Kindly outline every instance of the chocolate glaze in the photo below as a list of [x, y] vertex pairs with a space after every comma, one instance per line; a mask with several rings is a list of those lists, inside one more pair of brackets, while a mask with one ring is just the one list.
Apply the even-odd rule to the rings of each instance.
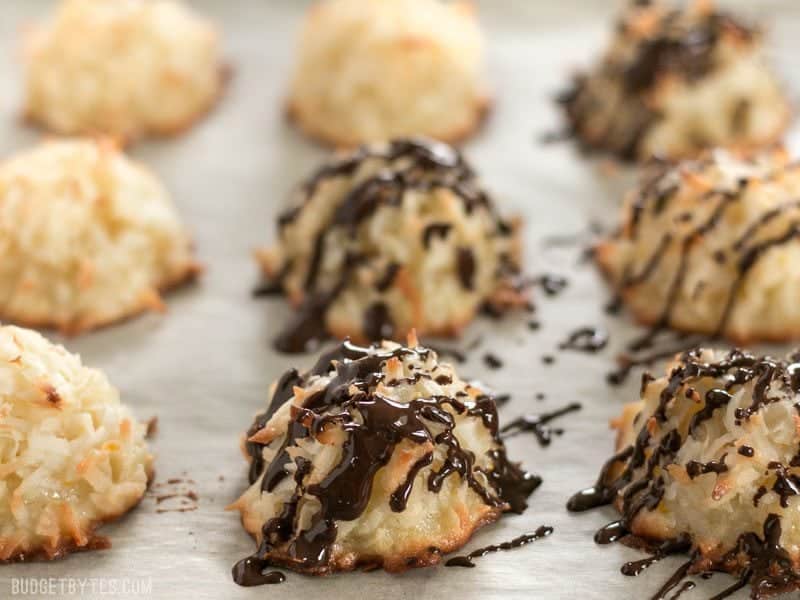
[[529, 432], [533, 434], [541, 446], [545, 447], [550, 445], [553, 435], [561, 435], [564, 430], [551, 428], [547, 425], [554, 420], [569, 413], [578, 411], [583, 407], [578, 403], [571, 403], [557, 410], [548, 413], [525, 415], [517, 418], [510, 422], [500, 429], [501, 437], [505, 439], [525, 432]]
[[[293, 387], [302, 384], [303, 380], [296, 369], [290, 369], [284, 373], [278, 381], [269, 406], [265, 412], [258, 415], [247, 432], [247, 438], [249, 438], [264, 427], [269, 420], [281, 406], [293, 396]], [[249, 474], [249, 482], [253, 484], [265, 467], [260, 444], [253, 442], [245, 441], [245, 450], [251, 458]]]
[[[775, 400], [767, 392], [777, 385], [795, 394], [800, 393], [800, 382], [797, 377], [797, 353], [785, 361], [756, 356], [739, 350], [732, 350], [721, 360], [711, 363], [702, 360], [699, 350], [688, 350], [681, 355], [679, 363], [669, 375], [652, 417], [658, 429], [668, 424], [673, 403], [681, 394], [704, 403], [689, 423], [687, 435], [693, 437], [699, 435], [704, 422], [712, 417], [715, 411], [725, 407], [742, 386], [752, 384], [753, 402], [736, 413], [736, 419], [747, 420]], [[595, 485], [574, 495], [567, 504], [568, 511], [581, 511], [613, 503], [620, 509], [621, 518], [598, 531], [594, 539], [601, 544], [631, 537], [630, 527], [639, 512], [657, 510], [664, 492], [665, 482], [662, 474], [666, 466], [674, 464], [683, 440], [677, 429], [667, 431], [656, 446], [651, 441], [651, 426], [642, 426], [633, 444], [624, 448], [605, 464]], [[779, 515], [771, 514], [764, 521], [763, 534], [744, 532], [730, 551], [716, 562], [709, 564], [709, 559], [693, 553], [691, 560], [682, 566], [653, 598], [665, 598], [667, 593], [679, 586], [691, 568], [733, 571], [741, 581], [716, 597], [723, 598], [748, 584], [752, 587], [751, 597], [757, 600], [779, 592], [796, 589], [800, 583], [787, 550], [780, 545], [781, 523]], [[776, 479], [771, 490], [779, 496], [781, 506], [787, 508], [789, 499], [800, 493], [800, 477], [793, 474], [785, 464], [775, 462], [767, 464]], [[720, 459], [704, 463], [690, 461], [684, 466], [690, 478], [727, 472], [726, 453]], [[721, 386], [711, 389], [701, 399], [692, 384], [703, 378], [714, 378]], [[658, 549], [653, 557], [623, 566], [629, 574], [636, 574], [660, 557]], [[684, 535], [670, 544], [677, 551], [688, 543], [689, 535]], [[769, 490], [762, 485], [752, 499], [755, 506]], [[737, 451], [746, 457], [755, 453], [750, 446], [742, 446]], [[653, 377], [644, 377], [642, 387], [643, 393]]]
[[390, 500], [390, 507], [395, 512], [402, 512], [406, 507], [412, 488], [415, 479], [420, 470], [432, 464], [433, 460], [433, 453], [427, 453], [416, 462], [412, 466], [405, 480], [392, 494]]
[[503, 550], [505, 551], [521, 547], [530, 543], [548, 536], [553, 533], [553, 528], [548, 526], [540, 526], [535, 532], [519, 536], [508, 542], [504, 542], [499, 544], [486, 546], [473, 551], [466, 555], [453, 557], [448, 560], [444, 565], [448, 567], [464, 567], [471, 568], [475, 567], [473, 559]]
[[725, 455], [718, 461], [714, 460], [704, 463], [696, 461], [689, 461], [686, 465], [686, 470], [690, 478], [693, 479], [701, 475], [711, 473], [720, 474], [728, 471], [728, 466], [724, 463]]
[[[254, 483], [261, 477], [261, 489], [268, 493], [288, 477], [293, 464], [295, 490], [290, 500], [284, 503], [281, 514], [265, 523], [262, 530], [263, 538], [257, 552], [234, 567], [234, 580], [243, 585], [259, 583], [264, 569], [271, 565], [286, 566], [299, 571], [314, 572], [326, 568], [337, 536], [337, 522], [355, 520], [367, 508], [375, 475], [390, 459], [397, 444], [407, 442], [413, 446], [434, 445], [445, 450], [445, 461], [435, 469], [424, 472], [433, 462], [432, 452], [424, 452], [412, 466], [406, 478], [391, 495], [389, 502], [392, 511], [403, 512], [414, 485], [426, 485], [429, 491], [438, 493], [447, 478], [457, 474], [487, 505], [502, 510], [523, 511], [530, 494], [542, 481], [510, 461], [498, 433], [496, 405], [492, 397], [480, 396], [468, 405], [458, 398], [435, 396], [399, 403], [381, 394], [376, 387], [384, 382], [382, 367], [387, 360], [412, 355], [427, 361], [431, 351], [421, 347], [412, 349], [401, 347], [390, 351], [377, 348], [365, 348], [346, 342], [322, 356], [310, 372], [301, 376], [294, 369], [283, 376], [277, 386], [268, 411], [257, 417], [248, 432], [248, 439], [265, 426], [271, 415], [293, 395], [291, 387], [305, 385], [309, 377], [328, 374], [331, 378], [325, 388], [305, 398], [302, 406], [294, 408], [286, 434], [269, 465], [263, 459], [264, 444], [248, 440], [245, 448], [251, 458], [250, 481]], [[300, 440], [317, 437], [331, 425], [345, 431], [339, 463], [317, 483], [309, 484], [307, 480], [312, 468], [311, 462], [300, 457], [292, 458], [294, 450]], [[492, 467], [488, 469], [474, 467], [476, 456], [460, 445], [454, 433], [454, 413], [480, 418], [496, 441], [496, 447], [488, 454]], [[296, 520], [301, 499], [311, 496], [321, 505], [305, 530], [298, 531]], [[273, 558], [276, 548], [281, 548], [281, 559]]]
[[[305, 299], [292, 321], [275, 341], [276, 350], [292, 353], [309, 351], [329, 336], [326, 320], [327, 311], [351, 281], [351, 274], [356, 267], [367, 264], [373, 255], [347, 256], [339, 268], [338, 280], [326, 282], [320, 273], [329, 233], [334, 230], [343, 230], [352, 237], [356, 235], [360, 225], [382, 207], [401, 205], [408, 190], [448, 189], [460, 199], [468, 214], [480, 207], [487, 210], [495, 223], [494, 236], [511, 236], [513, 228], [496, 214], [488, 196], [479, 186], [475, 175], [460, 153], [445, 144], [421, 139], [401, 139], [392, 142], [384, 149], [365, 146], [349, 156], [324, 166], [302, 186], [302, 196], [298, 204], [285, 212], [278, 218], [279, 234], [296, 220], [319, 187], [332, 178], [354, 175], [365, 161], [378, 158], [387, 161], [404, 161], [402, 167], [386, 167], [361, 182], [341, 198], [329, 221], [314, 238], [312, 256], [304, 279]], [[471, 248], [459, 248], [454, 258], [460, 283], [466, 290], [473, 290], [477, 264]], [[396, 277], [403, 265], [391, 263], [375, 276], [375, 289], [382, 293], [388, 292], [396, 283]], [[433, 237], [446, 237], [451, 227], [448, 223], [435, 222], [426, 226], [420, 240], [423, 249], [428, 249]], [[366, 336], [376, 341], [383, 337], [376, 335], [392, 317], [388, 310], [378, 313], [383, 320], [377, 323], [370, 322], [375, 312], [365, 315], [363, 329]], [[274, 281], [261, 289], [261, 293], [277, 293], [290, 267], [285, 263]], [[504, 270], [516, 268], [506, 256]]]

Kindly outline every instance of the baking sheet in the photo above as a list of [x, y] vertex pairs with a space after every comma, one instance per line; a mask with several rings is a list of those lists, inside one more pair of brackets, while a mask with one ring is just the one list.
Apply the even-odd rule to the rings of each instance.
[[[476, 569], [421, 568], [397, 577], [380, 572], [348, 574], [319, 579], [290, 574], [284, 585], [245, 589], [231, 582], [230, 567], [255, 547], [233, 514], [222, 509], [246, 487], [246, 468], [238, 448], [238, 437], [265, 404], [268, 385], [289, 366], [311, 366], [314, 358], [278, 355], [269, 344], [290, 312], [280, 299], [254, 301], [250, 294], [258, 279], [251, 251], [272, 239], [274, 218], [291, 188], [326, 156], [283, 122], [281, 103], [292, 59], [294, 33], [307, 2], [288, 0], [193, 3], [220, 23], [235, 75], [225, 100], [209, 118], [180, 139], [138, 144], [131, 152], [162, 176], [197, 240], [200, 257], [209, 269], [199, 285], [170, 296], [167, 316], [149, 316], [65, 342], [90, 365], [103, 368], [141, 420], [158, 415], [159, 430], [151, 445], [156, 453], [157, 480], [165, 491], [195, 490], [197, 511], [163, 513], [151, 495], [125, 519], [101, 530], [113, 540], [112, 550], [77, 554], [57, 562], [10, 565], [0, 568], [0, 598], [25, 591], [20, 582], [38, 578], [43, 591], [59, 598], [83, 591], [84, 597], [229, 598], [369, 597], [374, 598], [630, 598], [651, 596], [681, 561], [669, 558], [634, 580], [618, 573], [622, 562], [642, 555], [623, 546], [599, 547], [591, 541], [594, 531], [614, 517], [610, 508], [572, 516], [563, 507], [570, 494], [593, 481], [613, 442], [607, 420], [636, 395], [637, 375], [617, 389], [603, 383], [614, 354], [634, 332], [624, 318], [611, 318], [601, 310], [609, 294], [589, 265], [579, 265], [579, 248], [544, 249], [539, 241], [549, 235], [583, 232], [590, 221], [613, 222], [629, 172], [610, 179], [569, 145], [542, 146], [538, 136], [557, 127], [558, 116], [549, 98], [564, 84], [571, 68], [587, 63], [605, 39], [613, 17], [611, 2], [584, 0], [530, 1], [488, 0], [479, 3], [489, 42], [490, 73], [498, 101], [487, 126], [465, 150], [506, 213], [521, 213], [527, 220], [526, 250], [530, 273], [554, 272], [569, 276], [569, 287], [555, 300], [536, 294], [540, 331], [529, 331], [524, 314], [498, 322], [480, 321], [468, 330], [463, 345], [482, 335], [483, 343], [459, 370], [514, 395], [500, 413], [503, 420], [580, 401], [584, 411], [564, 420], [565, 434], [544, 450], [530, 436], [511, 439], [508, 453], [545, 478], [526, 512], [479, 531], [465, 550], [506, 540], [544, 524], [555, 527], [552, 537], [515, 551], [481, 559]], [[49, 1], [0, 2], [0, 151], [4, 157], [41, 137], [18, 120], [20, 75], [12, 53], [19, 28], [47, 10]], [[768, 0], [750, 8], [774, 24], [773, 52], [794, 96], [800, 87], [799, 47], [800, 5], [792, 0]], [[599, 324], [612, 332], [611, 346], [599, 355], [556, 352], [557, 362], [549, 367], [541, 362], [574, 327]], [[717, 575], [682, 598], [707, 598], [733, 581]], [[480, 357], [489, 349], [505, 361], [503, 370], [487, 371]], [[190, 479], [195, 483], [166, 484], [171, 478]]]

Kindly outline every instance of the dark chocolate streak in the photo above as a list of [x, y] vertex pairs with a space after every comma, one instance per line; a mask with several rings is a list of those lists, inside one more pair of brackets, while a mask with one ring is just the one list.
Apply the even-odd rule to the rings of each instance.
[[[604, 465], [594, 486], [578, 492], [567, 502], [568, 511], [582, 511], [613, 503], [619, 508], [622, 517], [597, 531], [596, 543], [605, 544], [625, 538], [634, 539], [629, 530], [639, 512], [656, 510], [661, 502], [666, 484], [663, 474], [667, 466], [675, 464], [677, 454], [684, 441], [677, 429], [668, 430], [657, 444], [649, 432], [665, 427], [671, 418], [671, 409], [680, 396], [703, 402], [700, 410], [695, 412], [688, 426], [687, 437], [701, 436], [703, 424], [718, 410], [725, 408], [744, 385], [752, 384], [752, 403], [735, 411], [736, 420], [748, 420], [776, 400], [768, 393], [776, 386], [796, 394], [800, 393], [798, 374], [800, 356], [796, 353], [784, 361], [755, 356], [740, 350], [732, 350], [722, 360], [712, 363], [704, 362], [696, 349], [683, 352], [678, 364], [669, 375], [653, 417], [656, 427], [642, 424], [634, 443], [624, 448]], [[779, 515], [770, 514], [763, 524], [763, 538], [756, 531], [741, 534], [734, 548], [712, 565], [690, 545], [688, 533], [666, 542], [649, 558], [626, 564], [623, 569], [624, 574], [635, 575], [667, 554], [692, 550], [692, 559], [682, 566], [653, 598], [664, 598], [666, 593], [678, 586], [691, 569], [732, 570], [741, 581], [716, 597], [721, 599], [750, 583], [753, 598], [758, 599], [800, 587], [800, 576], [795, 572], [788, 552], [780, 545], [781, 527]], [[779, 496], [781, 506], [786, 509], [790, 498], [800, 494], [800, 478], [789, 470], [800, 465], [800, 448], [789, 464], [774, 462], [767, 464], [775, 479], [771, 490]], [[727, 471], [726, 453], [720, 459], [704, 463], [690, 461], [684, 465], [690, 479], [711, 473], [717, 475]], [[711, 389], [702, 397], [697, 394], [693, 384], [704, 378], [713, 378], [721, 386]], [[768, 489], [761, 485], [752, 499], [755, 507]], [[754, 456], [753, 448], [741, 445], [736, 452], [747, 457]], [[642, 394], [654, 378], [645, 375], [642, 385]]]
[[[337, 522], [357, 519], [368, 505], [376, 472], [388, 463], [397, 445], [403, 442], [419, 447], [438, 447], [444, 451], [444, 462], [424, 474], [425, 485], [430, 492], [439, 492], [447, 478], [457, 474], [487, 505], [500, 510], [524, 511], [527, 497], [541, 484], [540, 478], [524, 471], [509, 460], [498, 432], [496, 405], [493, 397], [481, 396], [468, 405], [458, 398], [435, 396], [399, 403], [380, 394], [376, 389], [379, 382], [389, 386], [405, 384], [404, 380], [385, 382], [382, 367], [387, 360], [412, 355], [426, 361], [431, 352], [424, 348], [398, 348], [391, 351], [362, 347], [345, 342], [321, 357], [313, 369], [302, 377], [294, 370], [284, 375], [279, 382], [268, 410], [256, 418], [248, 433], [250, 437], [264, 427], [277, 408], [291, 398], [293, 385], [304, 385], [311, 376], [333, 376], [325, 388], [307, 397], [301, 407], [295, 407], [283, 442], [268, 465], [263, 459], [264, 444], [248, 440], [245, 448], [251, 459], [250, 480], [252, 484], [262, 476], [261, 489], [268, 493], [288, 477], [292, 463], [296, 465], [294, 477], [295, 491], [278, 516], [266, 522], [262, 528], [263, 538], [257, 552], [233, 567], [234, 580], [243, 585], [257, 584], [261, 572], [269, 566], [284, 566], [303, 572], [316, 572], [327, 567], [337, 535]], [[300, 440], [316, 438], [331, 426], [336, 426], [346, 433], [339, 463], [316, 484], [306, 484], [312, 463], [291, 457]], [[492, 468], [475, 467], [476, 455], [462, 447], [454, 433], [454, 413], [479, 418], [495, 439], [496, 447], [488, 453]], [[403, 512], [414, 485], [420, 485], [420, 474], [433, 463], [433, 453], [425, 450], [410, 468], [406, 478], [390, 495], [389, 506], [395, 512]], [[298, 530], [298, 512], [301, 502], [310, 495], [320, 504], [305, 530]], [[271, 556], [275, 548], [282, 548], [288, 558], [275, 559]], [[451, 382], [450, 377], [440, 376], [435, 379], [445, 385]]]
[[553, 528], [548, 526], [540, 526], [535, 532], [519, 536], [508, 542], [504, 542], [499, 544], [486, 546], [473, 551], [466, 555], [453, 557], [448, 560], [444, 565], [448, 567], [464, 567], [471, 568], [475, 567], [473, 559], [503, 550], [505, 551], [521, 547], [530, 543], [548, 536], [553, 532]]
[[[327, 311], [349, 284], [353, 270], [373, 258], [371, 254], [349, 255], [340, 266], [338, 278], [335, 282], [321, 282], [320, 272], [329, 232], [344, 229], [351, 237], [356, 235], [359, 226], [382, 207], [401, 205], [408, 190], [432, 190], [442, 188], [452, 191], [462, 202], [466, 211], [470, 213], [479, 207], [486, 209], [496, 222], [495, 236], [510, 236], [513, 229], [496, 214], [489, 197], [480, 187], [473, 171], [458, 152], [445, 144], [421, 139], [402, 139], [391, 142], [384, 152], [364, 146], [350, 156], [323, 167], [306, 182], [302, 188], [303, 198], [298, 205], [283, 213], [278, 219], [279, 233], [295, 220], [321, 184], [332, 178], [353, 175], [366, 159], [380, 159], [388, 162], [406, 160], [408, 164], [401, 167], [387, 167], [361, 182], [341, 198], [329, 222], [320, 229], [313, 241], [313, 250], [304, 282], [306, 298], [291, 322], [277, 338], [274, 345], [281, 352], [293, 353], [309, 351], [330, 336], [326, 322]], [[376, 341], [385, 337], [384, 331], [394, 332], [392, 317], [387, 304], [381, 304], [385, 310], [377, 311], [374, 303], [364, 318], [363, 333], [366, 338]], [[467, 290], [473, 290], [476, 269], [476, 260], [470, 248], [458, 248], [454, 258], [460, 283]], [[383, 294], [395, 285], [396, 276], [403, 265], [391, 262], [376, 278], [375, 290]], [[452, 226], [446, 223], [432, 223], [425, 228], [420, 242], [426, 250], [434, 237], [447, 237]], [[274, 292], [281, 282], [276, 280], [261, 289]], [[285, 264], [281, 271], [284, 277], [287, 268]], [[372, 322], [375, 316], [381, 317], [377, 322]]]
[[474, 255], [471, 249], [467, 248], [458, 248], [456, 261], [459, 280], [463, 288], [471, 291], [474, 287], [474, 279], [476, 268], [476, 264]]

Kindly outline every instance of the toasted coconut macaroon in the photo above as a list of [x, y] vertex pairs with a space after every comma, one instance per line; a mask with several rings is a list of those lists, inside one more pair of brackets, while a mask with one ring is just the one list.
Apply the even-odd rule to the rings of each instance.
[[273, 387], [269, 408], [257, 417], [247, 433], [245, 448], [250, 464], [250, 487], [232, 507], [240, 511], [244, 527], [259, 543], [257, 554], [234, 567], [234, 579], [245, 586], [259, 582], [264, 568], [274, 564], [310, 574], [378, 567], [394, 572], [437, 563], [443, 554], [461, 547], [478, 527], [497, 520], [504, 511], [521, 512], [540, 479], [509, 461], [499, 436], [495, 399], [481, 388], [461, 380], [450, 366], [439, 362], [436, 353], [418, 345], [412, 334], [408, 347], [387, 342], [367, 348], [346, 342], [321, 357], [312, 370], [300, 375], [296, 369], [286, 372]]
[[196, 15], [180, 2], [168, 0], [62, 0], [52, 17], [30, 31], [25, 44], [26, 67], [25, 110], [26, 117], [52, 131], [64, 134], [106, 134], [124, 138], [169, 134], [183, 130], [209, 110], [220, 96], [226, 74], [220, 55], [218, 35], [212, 24]]
[[675, 166], [656, 164], [640, 186], [627, 197], [621, 229], [595, 248], [596, 260], [640, 322], [662, 328], [724, 336], [739, 343], [786, 340], [800, 336], [800, 309], [795, 301], [800, 293], [800, 165], [790, 162], [782, 150], [742, 158], [723, 151], [715, 151], [698, 160], [685, 161]]
[[135, 420], [103, 373], [83, 366], [79, 357], [48, 341], [36, 332], [11, 326], [1, 326], [0, 331], [0, 468], [2, 472], [0, 487], [0, 561], [28, 560], [34, 558], [54, 559], [73, 551], [108, 546], [107, 541], [94, 535], [95, 527], [119, 517], [136, 505], [143, 496], [152, 473], [152, 459], [144, 439], [146, 426]]
[[689, 3], [687, 8], [670, 8], [670, 2], [634, 3], [622, 17], [609, 48], [595, 69], [576, 77], [573, 87], [561, 97], [572, 132], [585, 148], [608, 152], [626, 160], [646, 159], [652, 156], [675, 159], [695, 156], [699, 151], [716, 146], [759, 147], [778, 141], [790, 121], [790, 105], [765, 57], [762, 32], [714, 9], [713, 1], [703, 0]]
[[337, 158], [322, 167], [301, 186], [292, 207], [278, 219], [278, 244], [257, 254], [266, 276], [273, 281], [272, 291], [283, 290], [300, 312], [275, 343], [280, 351], [301, 352], [327, 333], [338, 338], [350, 337], [359, 342], [383, 339], [403, 339], [413, 327], [422, 335], [456, 335], [484, 304], [499, 310], [526, 303], [525, 295], [512, 279], [518, 270], [520, 247], [516, 227], [497, 216], [489, 198], [463, 157], [447, 145], [416, 138], [366, 146]]
[[131, 316], [145, 310], [160, 310], [164, 307], [158, 292], [192, 279], [200, 270], [193, 257], [191, 242], [178, 217], [164, 188], [154, 176], [142, 166], [128, 159], [108, 142], [88, 140], [47, 142], [0, 164], [0, 318], [27, 325], [57, 328], [65, 333], [76, 333]]
[[[726, 353], [698, 348], [675, 357], [665, 376], [657, 379], [647, 374], [642, 378], [641, 401], [627, 405], [613, 425], [618, 431], [615, 455], [606, 463], [595, 486], [573, 496], [567, 507], [576, 512], [611, 503], [621, 512], [621, 519], [602, 528], [594, 538], [599, 544], [620, 540], [657, 549], [656, 558], [674, 552], [690, 552], [691, 560], [681, 568], [687, 573], [726, 571], [753, 585], [752, 599], [800, 588], [800, 396], [800, 353], [778, 360], [735, 350]], [[635, 562], [623, 567], [623, 573], [634, 574], [645, 561]]]
[[476, 129], [488, 108], [489, 98], [484, 77], [484, 42], [472, 4], [465, 2], [444, 2], [440, 0], [320, 0], [308, 12], [298, 47], [299, 56], [290, 88], [289, 114], [305, 133], [328, 144], [353, 147], [363, 143], [382, 141], [400, 136], [423, 135], [451, 142], [463, 139]]

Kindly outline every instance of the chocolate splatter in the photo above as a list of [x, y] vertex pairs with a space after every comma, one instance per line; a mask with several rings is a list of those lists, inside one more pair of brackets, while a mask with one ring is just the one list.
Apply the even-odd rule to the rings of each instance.
[[483, 360], [487, 367], [494, 370], [502, 368], [504, 364], [502, 360], [492, 353], [487, 353], [483, 355]]
[[505, 439], [519, 434], [528, 432], [533, 434], [541, 446], [549, 446], [552, 440], [553, 435], [561, 435], [564, 431], [559, 428], [554, 429], [547, 426], [549, 423], [556, 419], [569, 413], [578, 411], [582, 406], [578, 403], [571, 403], [560, 409], [548, 413], [525, 415], [517, 418], [500, 429], [501, 437]]
[[566, 340], [559, 345], [559, 349], [564, 349], [590, 353], [595, 353], [600, 351], [605, 348], [608, 343], [609, 339], [607, 332], [595, 327], [582, 327], [569, 334]]

